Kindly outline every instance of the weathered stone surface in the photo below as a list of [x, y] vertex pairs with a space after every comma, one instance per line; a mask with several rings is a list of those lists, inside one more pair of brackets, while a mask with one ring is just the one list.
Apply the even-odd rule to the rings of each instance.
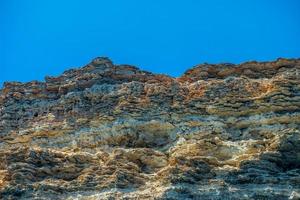
[[67, 70], [59, 77], [46, 77], [44, 82], [34, 81], [26, 83], [6, 82], [0, 92], [0, 199], [299, 199], [300, 195], [300, 59], [281, 59], [271, 62], [249, 62], [238, 65], [228, 64], [204, 64], [194, 67], [178, 78], [146, 72], [129, 65], [114, 65], [108, 58], [98, 57], [82, 68]]

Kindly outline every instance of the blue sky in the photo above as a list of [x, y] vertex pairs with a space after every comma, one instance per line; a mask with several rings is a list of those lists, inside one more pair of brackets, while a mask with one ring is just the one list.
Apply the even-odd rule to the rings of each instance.
[[42, 80], [47, 75], [58, 75], [67, 69], [81, 66], [88, 63], [92, 58], [99, 56], [109, 56], [116, 64], [132, 64], [149, 71], [168, 74], [172, 76], [179, 76], [187, 69], [197, 64], [205, 62], [212, 63], [227, 62], [238, 63], [251, 60], [273, 60], [279, 57], [300, 58], [300, 1], [296, 0], [145, 0], [93, 0], [0, 0], [0, 84], [4, 81], [19, 81]]

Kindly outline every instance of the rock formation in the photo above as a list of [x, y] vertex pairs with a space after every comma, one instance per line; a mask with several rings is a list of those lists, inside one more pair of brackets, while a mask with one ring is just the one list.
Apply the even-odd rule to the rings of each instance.
[[281, 59], [271, 62], [249, 62], [238, 65], [230, 64], [202, 64], [194, 67], [178, 78], [150, 73], [129, 65], [115, 65], [107, 58], [99, 57], [82, 68], [69, 70], [57, 77], [46, 77], [44, 82], [34, 81], [26, 83], [6, 82], [0, 93], [0, 199], [150, 199], [300, 199], [300, 59]]

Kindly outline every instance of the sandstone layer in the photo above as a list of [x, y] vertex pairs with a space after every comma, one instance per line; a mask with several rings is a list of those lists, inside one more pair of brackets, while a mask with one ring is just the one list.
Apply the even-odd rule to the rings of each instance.
[[14, 82], [6, 82], [0, 93], [0, 199], [78, 199], [82, 200], [95, 199], [300, 199], [300, 59], [281, 59], [271, 62], [249, 62], [238, 65], [225, 63], [216, 65], [204, 64], [196, 66], [178, 78], [150, 73], [129, 65], [115, 65], [107, 58], [99, 57], [84, 67], [65, 71], [60, 77], [46, 77], [44, 82], [34, 81], [26, 83]]

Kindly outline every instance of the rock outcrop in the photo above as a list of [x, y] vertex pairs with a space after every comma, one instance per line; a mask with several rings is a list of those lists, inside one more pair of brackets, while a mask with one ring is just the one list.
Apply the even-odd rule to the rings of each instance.
[[300, 59], [279, 59], [273, 62], [249, 62], [238, 65], [228, 64], [204, 64], [194, 67], [178, 78], [150, 73], [128, 65], [115, 65], [107, 58], [95, 58], [90, 64], [81, 68], [69, 70], [57, 77], [46, 77], [44, 82], [34, 81], [26, 83], [6, 82], [0, 93], [0, 199], [191, 199], [300, 199]]

